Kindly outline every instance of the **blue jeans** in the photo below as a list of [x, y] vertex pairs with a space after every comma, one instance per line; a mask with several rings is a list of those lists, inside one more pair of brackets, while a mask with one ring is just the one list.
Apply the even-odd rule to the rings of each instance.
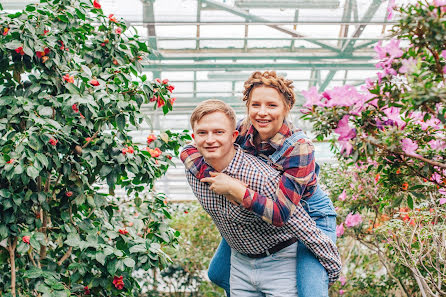
[[238, 297], [261, 297], [265, 296], [272, 297], [297, 297], [296, 275], [297, 243], [295, 243], [267, 257], [255, 259], [248, 257], [232, 249], [230, 274], [231, 294]]
[[[328, 276], [326, 270], [320, 263], [312, 252], [308, 250], [304, 244], [299, 241], [297, 255], [297, 285], [299, 297], [324, 297], [328, 296]], [[335, 242], [336, 240], [336, 213], [332, 203], [328, 196], [318, 187], [316, 191], [310, 199], [301, 203], [304, 208], [310, 216], [316, 223], [317, 227]], [[211, 261], [208, 271], [208, 275], [210, 280], [225, 290], [227, 295], [230, 296], [230, 286], [229, 281], [230, 277], [231, 257], [231, 249], [223, 238], [218, 248]]]

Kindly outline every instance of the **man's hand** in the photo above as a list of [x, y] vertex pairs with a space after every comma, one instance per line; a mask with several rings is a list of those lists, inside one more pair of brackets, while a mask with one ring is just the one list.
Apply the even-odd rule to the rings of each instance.
[[239, 180], [229, 176], [227, 174], [216, 172], [210, 172], [211, 177], [207, 177], [200, 180], [202, 182], [206, 182], [210, 184], [210, 189], [216, 193], [221, 195], [225, 195], [231, 202], [233, 201], [238, 203], [242, 203], [246, 190], [247, 186]]

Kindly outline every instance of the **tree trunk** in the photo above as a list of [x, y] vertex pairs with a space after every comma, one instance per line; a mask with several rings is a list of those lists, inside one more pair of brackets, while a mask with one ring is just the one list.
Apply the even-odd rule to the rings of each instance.
[[16, 276], [15, 257], [15, 251], [17, 243], [17, 237], [14, 237], [13, 241], [11, 242], [10, 238], [9, 241], [8, 249], [10, 257], [11, 273], [11, 293], [13, 297], [16, 297]]

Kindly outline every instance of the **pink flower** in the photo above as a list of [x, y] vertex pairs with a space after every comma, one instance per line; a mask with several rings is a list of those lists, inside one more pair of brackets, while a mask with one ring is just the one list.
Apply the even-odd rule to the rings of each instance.
[[344, 226], [342, 222], [341, 224], [337, 225], [336, 228], [336, 233], [337, 237], [341, 237], [344, 233]]
[[114, 14], [110, 14], [109, 17], [109, 21], [112, 22], [116, 23], [117, 21], [116, 16], [115, 18]]
[[442, 205], [446, 203], [446, 198], [441, 198], [439, 202], [440, 205]]
[[440, 194], [445, 195], [446, 195], [446, 188], [440, 188], [439, 191]]
[[115, 29], [115, 33], [117, 34], [121, 34], [122, 33], [122, 29], [119, 27]]
[[345, 292], [345, 291], [341, 289], [340, 291], [339, 289], [339, 295], [343, 295]]
[[392, 121], [396, 124], [398, 128], [402, 129], [406, 126], [406, 122], [401, 119], [400, 110], [400, 108], [395, 107], [391, 107], [384, 110], [384, 113], [387, 117], [387, 119]]
[[324, 106], [324, 104], [320, 101], [322, 97], [318, 92], [316, 88], [317, 87], [311, 87], [308, 91], [302, 90], [301, 92], [305, 99], [306, 98], [307, 99], [306, 103], [302, 106], [307, 107], [312, 107], [313, 105]]
[[391, 20], [393, 16], [393, 11], [396, 6], [395, 4], [395, 0], [389, 0], [389, 3], [387, 9], [388, 17], [387, 15], [387, 20]]
[[345, 223], [346, 226], [349, 227], [353, 227], [359, 225], [362, 221], [362, 216], [359, 214], [357, 214], [349, 213], [346, 218]]
[[446, 12], [446, 0], [434, 0], [433, 2], [434, 6], [439, 7], [441, 7], [441, 11], [444, 12]]
[[339, 279], [340, 282], [343, 287], [345, 285], [347, 280], [345, 276], [343, 275], [341, 275]]
[[331, 107], [338, 106], [345, 106], [347, 107], [355, 105], [357, 102], [361, 102], [364, 98], [358, 92], [354, 86], [349, 85], [345, 85], [341, 87], [336, 87], [330, 90], [323, 92], [322, 96], [327, 99], [325, 106]]
[[419, 155], [414, 152], [418, 149], [418, 144], [410, 139], [408, 138], [406, 138], [401, 141], [402, 145], [402, 149], [406, 154], [413, 155]]
[[403, 51], [399, 48], [400, 41], [401, 40], [393, 38], [395, 39], [391, 39], [389, 43], [385, 48], [387, 52], [390, 56], [394, 58], [398, 58], [402, 56], [403, 55]]
[[446, 64], [443, 68], [442, 72], [445, 74], [446, 74]]
[[435, 181], [440, 184], [442, 183], [442, 176], [436, 172], [431, 176], [430, 180], [433, 181]]
[[344, 201], [346, 198], [346, 193], [345, 188], [342, 193], [338, 196], [338, 200], [340, 201]]
[[441, 52], [441, 56], [445, 59], [446, 59], [446, 50], [444, 50]]
[[432, 150], [445, 150], [446, 148], [446, 142], [440, 139], [435, 139], [437, 140], [432, 140], [428, 142], [429, 145]]
[[417, 64], [417, 60], [411, 57], [412, 58], [401, 60], [402, 64], [402, 65], [399, 70], [400, 73], [402, 74], [409, 73], [413, 73], [416, 69]]
[[23, 242], [27, 244], [30, 244], [30, 236], [23, 236], [22, 239]]
[[352, 153], [353, 147], [353, 146], [350, 141], [341, 141], [337, 142], [341, 145], [341, 148], [340, 153], [346, 155], [350, 155]]
[[338, 139], [338, 141], [346, 141], [351, 139], [355, 137], [356, 135], [355, 129], [353, 129], [348, 125], [349, 115], [346, 115], [339, 121], [338, 126], [334, 131], [336, 133], [340, 135]]

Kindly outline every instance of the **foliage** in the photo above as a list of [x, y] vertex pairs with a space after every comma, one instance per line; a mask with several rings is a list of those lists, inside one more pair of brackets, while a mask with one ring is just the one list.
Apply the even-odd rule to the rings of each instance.
[[[155, 180], [164, 174], [183, 141], [189, 138], [185, 133], [165, 132], [143, 149], [134, 143], [128, 132], [149, 120], [141, 111], [142, 104], [151, 102], [165, 113], [172, 109], [174, 98], [170, 98], [173, 88], [167, 80], [150, 82], [142, 72], [141, 60], [151, 51], [123, 21], [103, 14], [99, 2], [88, 0], [43, 0], [38, 4], [28, 5], [24, 11], [11, 14], [0, 12], [0, 195], [0, 291], [9, 296], [68, 296], [72, 294], [102, 296], [135, 296], [141, 288], [132, 276], [132, 271], [166, 264], [169, 258], [162, 250], [162, 246], [175, 244], [177, 235], [164, 221], [171, 215], [162, 195], [149, 193]], [[126, 227], [127, 211], [138, 212], [138, 224]], [[130, 199], [113, 197], [115, 187], [123, 188]]]
[[179, 205], [177, 208], [170, 224], [173, 228], [181, 232], [182, 236], [179, 239], [179, 245], [175, 250], [168, 253], [172, 255], [172, 263], [159, 273], [163, 282], [171, 290], [167, 296], [225, 296], [223, 290], [210, 282], [205, 275], [211, 259], [216, 250], [221, 239], [220, 234], [208, 214], [196, 203], [192, 203], [185, 205]]
[[[338, 232], [355, 238], [372, 250], [378, 253], [390, 276], [394, 271], [404, 271], [398, 265], [403, 265], [410, 274], [411, 278], [408, 287], [398, 277], [393, 278], [408, 297], [413, 295], [412, 287], [417, 285], [420, 296], [434, 296], [445, 294], [444, 261], [432, 261], [444, 252], [444, 205], [446, 201], [446, 83], [445, 79], [446, 67], [445, 21], [446, 5], [443, 1], [419, 1], [397, 9], [401, 16], [399, 24], [393, 27], [393, 35], [397, 37], [386, 44], [379, 43], [375, 48], [378, 60], [377, 68], [381, 69], [376, 80], [368, 79], [360, 91], [352, 86], [337, 87], [319, 94], [316, 89], [302, 92], [307, 99], [304, 108], [305, 117], [313, 122], [318, 139], [328, 137], [333, 131], [340, 136], [332, 142], [340, 160], [345, 160], [348, 167], [341, 175], [353, 185], [344, 184], [331, 194], [340, 201], [340, 222]], [[401, 38], [409, 41], [408, 47], [400, 47]], [[392, 265], [387, 268], [386, 261]]]

